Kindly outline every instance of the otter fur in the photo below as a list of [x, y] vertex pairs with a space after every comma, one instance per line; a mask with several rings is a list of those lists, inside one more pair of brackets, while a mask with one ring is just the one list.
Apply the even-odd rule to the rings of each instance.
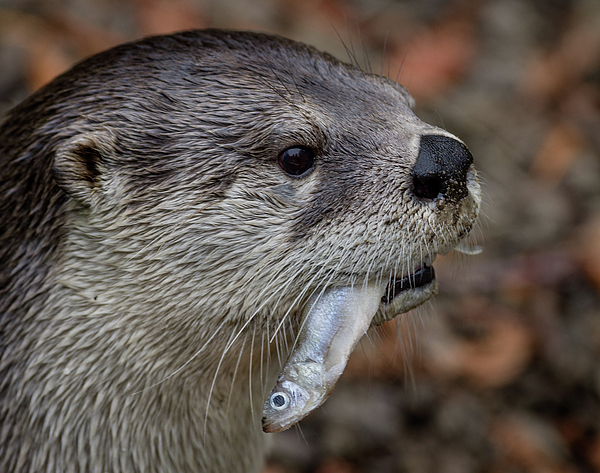
[[[260, 427], [262, 405], [301, 322], [300, 315], [311, 293], [325, 287], [358, 284], [370, 278], [393, 281], [457, 246], [473, 225], [479, 209], [479, 189], [469, 152], [453, 135], [420, 121], [411, 110], [411, 99], [403, 87], [288, 39], [256, 33], [204, 30], [144, 39], [117, 47], [83, 61], [9, 112], [0, 125], [0, 472], [257, 472], [263, 467], [267, 436]], [[436, 136], [456, 144], [447, 157], [419, 167], [423, 136]], [[310, 154], [310, 162], [282, 164], [282, 151], [296, 147]], [[381, 321], [409, 309], [408, 305], [386, 314], [384, 308], [394, 295], [382, 302]]]

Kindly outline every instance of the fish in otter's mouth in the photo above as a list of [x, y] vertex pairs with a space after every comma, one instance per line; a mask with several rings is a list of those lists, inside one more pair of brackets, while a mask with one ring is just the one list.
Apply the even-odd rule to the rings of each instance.
[[[437, 293], [438, 285], [432, 263], [438, 254], [444, 254], [453, 249], [463, 253], [476, 254], [482, 249], [465, 244], [464, 238], [471, 229], [478, 212], [480, 201], [480, 189], [473, 166], [473, 156], [463, 143], [447, 135], [423, 134], [421, 138], [416, 160], [410, 172], [409, 191], [403, 198], [410, 199], [414, 225], [408, 231], [409, 225], [400, 226], [401, 231], [420, 236], [429, 235], [429, 244], [420, 247], [421, 258], [415, 259], [415, 248], [401, 249], [397, 261], [406, 263], [401, 272], [380, 269], [375, 272], [377, 276], [366, 274], [349, 283], [344, 282], [314, 289], [301, 317], [301, 326], [290, 354], [278, 377], [276, 384], [265, 401], [263, 411], [263, 431], [276, 432], [289, 428], [325, 401], [341, 375], [355, 346], [371, 325], [379, 325], [422, 304]], [[374, 233], [375, 242], [386, 232]]]
[[[292, 351], [264, 405], [263, 414], [263, 430], [268, 433], [282, 431], [292, 426], [322, 404], [330, 394], [343, 371], [353, 349], [372, 323], [379, 324], [428, 300], [437, 290], [437, 281], [432, 263], [435, 258], [427, 257], [413, 272], [399, 278], [393, 277], [386, 282], [375, 282], [349, 287], [333, 287], [314, 293], [303, 314], [303, 324]], [[470, 247], [461, 242], [455, 249], [463, 253], [476, 254], [482, 250], [477, 247]]]

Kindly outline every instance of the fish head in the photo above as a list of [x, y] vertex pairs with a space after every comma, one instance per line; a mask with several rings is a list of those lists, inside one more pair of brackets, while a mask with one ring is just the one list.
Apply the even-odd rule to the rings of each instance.
[[304, 412], [310, 412], [307, 407], [311, 402], [311, 398], [315, 395], [315, 391], [310, 391], [291, 381], [286, 380], [277, 384], [268, 396], [263, 409], [263, 431], [269, 433], [278, 432], [286, 429], [297, 422], [300, 418], [305, 416]]
[[327, 397], [333, 386], [327, 382], [328, 374], [323, 363], [308, 361], [288, 365], [281, 374], [277, 383], [270, 393], [264, 405], [263, 412], [263, 431], [270, 433], [285, 430], [307, 415]]

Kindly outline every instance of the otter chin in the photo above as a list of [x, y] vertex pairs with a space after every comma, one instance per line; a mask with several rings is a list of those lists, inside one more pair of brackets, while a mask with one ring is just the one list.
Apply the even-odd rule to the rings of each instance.
[[356, 343], [368, 329], [422, 304], [438, 291], [433, 266], [436, 256], [454, 250], [476, 253], [465, 241], [477, 218], [482, 198], [472, 155], [460, 139], [415, 117], [408, 91], [394, 81], [368, 73], [298, 42], [265, 34], [219, 30], [197, 30], [127, 43], [82, 61], [9, 112], [0, 125], [0, 221], [0, 471], [21, 472], [92, 471], [147, 472], [259, 472], [263, 465], [269, 433], [289, 427], [320, 405], [333, 390]]

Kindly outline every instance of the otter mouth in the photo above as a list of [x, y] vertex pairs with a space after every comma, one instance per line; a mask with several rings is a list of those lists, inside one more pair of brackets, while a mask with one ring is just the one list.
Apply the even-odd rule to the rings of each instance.
[[390, 304], [398, 296], [404, 292], [412, 289], [416, 289], [427, 285], [431, 283], [435, 280], [435, 271], [431, 264], [424, 263], [421, 267], [417, 268], [414, 272], [401, 278], [392, 278], [388, 284], [380, 301], [384, 304]]
[[[411, 272], [398, 278], [393, 277], [387, 282], [379, 280], [344, 287], [332, 286], [313, 293], [302, 314], [302, 324], [289, 356], [278, 377], [277, 382], [264, 402], [262, 423], [264, 432], [277, 432], [289, 428], [323, 403], [331, 392], [342, 373], [355, 346], [372, 324], [378, 325], [427, 301], [437, 292], [437, 282], [432, 264], [435, 259], [434, 255], [425, 257], [422, 263]], [[475, 254], [481, 249], [461, 243], [454, 249]]]
[[[374, 325], [380, 325], [422, 304], [437, 294], [438, 288], [438, 282], [436, 278], [433, 263], [437, 255], [433, 254], [424, 258], [421, 264], [415, 267], [413, 271], [398, 278], [392, 277], [385, 286], [378, 310], [372, 321]], [[472, 255], [479, 254], [483, 249], [478, 246], [472, 246], [462, 240], [452, 249], [461, 253]]]
[[427, 258], [411, 272], [399, 278], [392, 277], [389, 281], [372, 281], [354, 286], [328, 288], [314, 293], [303, 312], [303, 323], [290, 355], [278, 377], [277, 382], [264, 402], [262, 423], [264, 431], [270, 433], [287, 429], [322, 404], [331, 392], [342, 373], [355, 346], [373, 323], [377, 325], [428, 300], [436, 292], [437, 284], [431, 258]]
[[435, 275], [435, 271], [432, 265], [437, 255], [433, 255], [424, 258], [420, 265], [416, 266], [413, 271], [400, 277], [392, 277], [384, 287], [378, 310], [373, 319], [373, 325], [380, 325], [387, 321], [391, 320], [400, 314], [405, 313], [414, 308], [422, 304], [437, 294], [438, 286], [438, 282]]

